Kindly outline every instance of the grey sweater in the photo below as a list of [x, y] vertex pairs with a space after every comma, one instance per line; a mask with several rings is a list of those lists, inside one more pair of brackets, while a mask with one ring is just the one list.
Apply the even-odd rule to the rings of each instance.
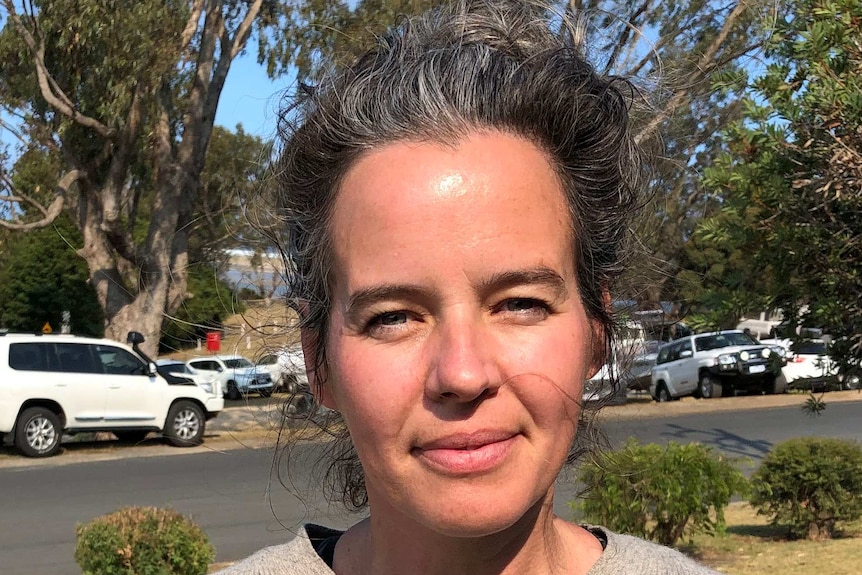
[[[701, 566], [677, 551], [630, 536], [616, 534], [605, 529], [599, 528], [606, 536], [607, 544], [602, 555], [590, 570], [587, 575], [720, 575], [715, 571]], [[334, 573], [320, 557], [310, 542], [306, 530], [302, 529], [295, 539], [285, 544], [266, 548], [224, 570], [219, 571], [214, 575], [334, 575]]]

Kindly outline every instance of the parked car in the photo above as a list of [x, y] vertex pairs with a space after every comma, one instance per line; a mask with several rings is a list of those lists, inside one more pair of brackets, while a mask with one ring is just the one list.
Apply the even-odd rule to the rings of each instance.
[[737, 391], [761, 391], [768, 394], [785, 393], [787, 382], [782, 372], [785, 350], [779, 345], [763, 345], [750, 335], [738, 330], [727, 330], [684, 337], [662, 346], [651, 372], [650, 394], [658, 401], [666, 401], [688, 395], [709, 398], [732, 395]]
[[274, 384], [269, 371], [256, 365], [246, 358], [238, 355], [219, 355], [194, 358], [188, 361], [187, 365], [192, 368], [195, 372], [218, 379], [220, 386], [224, 391], [225, 397], [232, 400], [238, 399], [252, 392], [258, 393], [261, 397], [269, 397], [274, 390]]
[[259, 359], [257, 366], [265, 368], [269, 372], [277, 390], [282, 390], [290, 394], [301, 393], [310, 393], [304, 357], [301, 345], [296, 344], [286, 348], [272, 353], [268, 353]]
[[209, 376], [199, 373], [182, 361], [173, 359], [160, 359], [156, 361], [156, 368], [159, 374], [163, 377], [170, 383], [177, 383], [190, 382], [200, 386], [206, 391], [221, 397], [223, 396], [223, 391], [220, 386], [218, 377], [213, 376]]
[[625, 382], [627, 389], [639, 391], [649, 390], [651, 378], [651, 371], [657, 360], [659, 349], [665, 342], [654, 340], [646, 341], [635, 341], [624, 347], [619, 356], [618, 366], [620, 379]]
[[625, 381], [620, 378], [619, 368], [606, 363], [595, 375], [584, 383], [582, 394], [582, 400], [585, 405], [592, 402], [601, 402], [601, 405], [618, 405], [626, 403], [627, 393], [627, 386]]
[[85, 338], [68, 335], [0, 334], [0, 434], [11, 439], [20, 452], [29, 457], [47, 457], [59, 452], [63, 433], [74, 434], [81, 432], [108, 431], [127, 441], [141, 440], [152, 431], [162, 432], [171, 444], [178, 446], [192, 446], [202, 442], [207, 421], [219, 414], [225, 404], [222, 397], [206, 391], [191, 381], [171, 384], [157, 372], [156, 366], [137, 347], [144, 341], [140, 333], [130, 332], [128, 345], [106, 339]]
[[829, 353], [829, 345], [826, 339], [815, 338], [799, 340], [783, 339], [764, 340], [763, 343], [782, 345], [787, 351], [787, 362], [783, 369], [784, 374], [791, 387], [810, 389], [859, 389], [862, 384], [862, 369], [858, 367], [849, 369], [846, 373], [841, 374], [838, 363]]

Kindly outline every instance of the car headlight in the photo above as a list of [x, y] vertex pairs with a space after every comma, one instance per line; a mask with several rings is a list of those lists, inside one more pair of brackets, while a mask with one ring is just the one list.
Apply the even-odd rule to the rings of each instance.
[[731, 354], [723, 354], [718, 356], [718, 361], [719, 365], [724, 366], [734, 365], [736, 363], [736, 359], [735, 355]]
[[742, 351], [739, 355], [740, 359], [743, 361], [748, 361], [750, 358], [750, 353], [747, 351]]
[[[784, 347], [780, 346], [770, 346], [769, 350], [772, 352], [776, 353], [779, 357], [783, 358], [786, 357], [786, 351]], [[768, 357], [768, 352], [767, 355]]]

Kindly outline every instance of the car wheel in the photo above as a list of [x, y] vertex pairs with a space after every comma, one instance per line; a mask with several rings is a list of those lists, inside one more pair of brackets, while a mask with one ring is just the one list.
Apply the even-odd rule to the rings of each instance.
[[706, 373], [701, 375], [699, 382], [699, 386], [700, 396], [705, 399], [716, 398], [720, 398], [723, 394], [723, 388], [721, 382], [717, 381], [712, 375]]
[[230, 400], [237, 400], [241, 399], [242, 395], [236, 385], [235, 381], [229, 381], [227, 387], [226, 397]]
[[114, 431], [113, 433], [120, 441], [132, 443], [140, 443], [151, 433], [147, 430], [128, 430], [126, 431]]
[[844, 379], [843, 384], [844, 389], [849, 390], [857, 390], [862, 389], [862, 371], [855, 370], [848, 373]]
[[673, 398], [669, 392], [665, 384], [661, 383], [657, 388], [656, 393], [656, 400], [659, 402], [669, 402], [673, 400]]
[[786, 392], [787, 384], [786, 379], [783, 374], [779, 374], [778, 376], [770, 377], [765, 380], [763, 388], [765, 394], [767, 395], [782, 394]]
[[184, 447], [199, 445], [202, 441], [205, 430], [205, 421], [203, 410], [195, 403], [188, 401], [178, 401], [170, 409], [167, 417], [164, 434], [170, 443], [175, 446]]
[[16, 422], [15, 435], [15, 445], [26, 457], [48, 457], [54, 455], [59, 451], [62, 437], [62, 428], [59, 417], [52, 410], [42, 407], [33, 407], [23, 411]]

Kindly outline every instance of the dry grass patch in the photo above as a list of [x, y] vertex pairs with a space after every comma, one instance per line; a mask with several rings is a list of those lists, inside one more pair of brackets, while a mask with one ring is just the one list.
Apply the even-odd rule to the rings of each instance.
[[827, 541], [788, 541], [783, 538], [787, 532], [770, 526], [766, 518], [758, 515], [751, 507], [744, 503], [734, 503], [726, 509], [726, 516], [728, 528], [725, 536], [710, 537], [706, 536], [695, 537], [692, 546], [685, 551], [703, 563], [729, 575], [771, 575], [777, 573], [784, 575], [858, 575], [862, 569], [862, 521], [849, 525], [840, 538]]

